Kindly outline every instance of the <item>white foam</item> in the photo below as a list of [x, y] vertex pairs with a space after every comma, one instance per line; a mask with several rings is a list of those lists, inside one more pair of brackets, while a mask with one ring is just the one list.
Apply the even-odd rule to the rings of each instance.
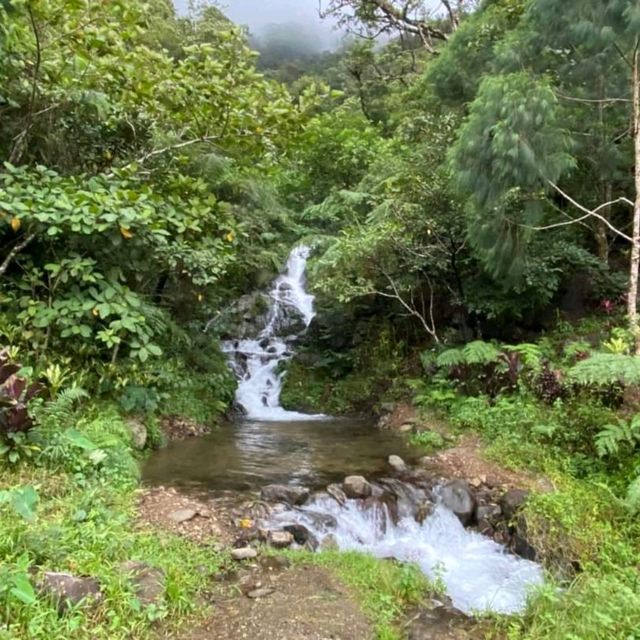
[[[394, 558], [419, 565], [423, 572], [432, 579], [441, 579], [455, 608], [467, 614], [486, 612], [509, 614], [518, 613], [526, 607], [527, 597], [532, 588], [542, 584], [543, 576], [541, 567], [537, 564], [508, 553], [504, 547], [485, 536], [465, 529], [455, 515], [442, 505], [437, 505], [431, 515], [421, 524], [409, 516], [400, 517], [396, 525], [392, 520], [385, 505], [365, 508], [360, 501], [350, 500], [342, 506], [331, 498], [320, 498], [303, 507], [275, 515], [266, 526], [281, 526], [287, 523], [296, 522], [305, 526], [321, 541], [329, 535], [334, 536], [340, 550], [356, 550], [382, 558]], [[317, 515], [334, 517], [338, 527], [325, 526], [326, 519]]]
[[315, 315], [313, 307], [314, 296], [305, 291], [305, 271], [310, 249], [302, 244], [291, 251], [284, 272], [274, 282], [269, 295], [271, 302], [264, 326], [256, 339], [229, 340], [222, 343], [222, 350], [228, 355], [230, 364], [238, 379], [236, 401], [244, 410], [248, 419], [268, 421], [291, 421], [324, 419], [324, 414], [307, 414], [286, 410], [279, 405], [284, 373], [278, 366], [292, 356], [291, 348], [278, 334], [290, 337], [290, 328], [298, 319], [306, 329]]

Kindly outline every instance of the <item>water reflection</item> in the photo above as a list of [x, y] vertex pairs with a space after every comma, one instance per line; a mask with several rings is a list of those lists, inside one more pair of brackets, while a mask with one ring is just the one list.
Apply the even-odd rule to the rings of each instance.
[[333, 419], [323, 421], [279, 422], [249, 421], [224, 425], [205, 437], [173, 443], [152, 455], [143, 468], [143, 480], [149, 484], [155, 484], [238, 490], [254, 489], [271, 482], [296, 482], [313, 486], [321, 486], [350, 474], [374, 475], [385, 472], [387, 455], [395, 453], [410, 461], [418, 455], [398, 435], [374, 429], [370, 421]]

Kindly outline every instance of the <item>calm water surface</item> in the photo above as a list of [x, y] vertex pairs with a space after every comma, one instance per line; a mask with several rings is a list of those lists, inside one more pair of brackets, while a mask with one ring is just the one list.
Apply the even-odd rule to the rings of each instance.
[[370, 421], [346, 419], [328, 419], [319, 421], [281, 422], [247, 421], [223, 425], [208, 436], [172, 443], [149, 458], [143, 469], [143, 479], [147, 484], [225, 490], [251, 490], [269, 483], [300, 483], [316, 488], [354, 473], [373, 476], [387, 472], [386, 458], [391, 454], [398, 454], [410, 463], [420, 453], [407, 445], [403, 438], [390, 432], [376, 430]]

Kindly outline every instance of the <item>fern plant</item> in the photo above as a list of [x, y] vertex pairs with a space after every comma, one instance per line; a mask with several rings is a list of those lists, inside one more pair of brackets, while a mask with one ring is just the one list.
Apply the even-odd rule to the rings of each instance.
[[569, 371], [569, 377], [580, 385], [608, 385], [619, 383], [627, 385], [640, 384], [640, 356], [612, 353], [595, 353], [590, 357], [573, 365]]
[[599, 457], [608, 457], [622, 455], [631, 453], [640, 442], [640, 415], [634, 417], [631, 421], [620, 420], [615, 424], [607, 424], [603, 428], [595, 437], [595, 444]]
[[627, 489], [625, 503], [630, 512], [634, 515], [640, 513], [640, 475], [630, 483]]

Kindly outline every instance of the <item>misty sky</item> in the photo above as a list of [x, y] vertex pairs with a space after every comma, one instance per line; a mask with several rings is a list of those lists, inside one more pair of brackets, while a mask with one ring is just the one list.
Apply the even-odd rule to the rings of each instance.
[[[266, 25], [272, 23], [284, 23], [297, 22], [315, 25], [324, 30], [331, 30], [330, 26], [320, 19], [318, 15], [318, 0], [221, 0], [220, 4], [227, 15], [236, 23], [248, 25], [252, 31], [257, 33]], [[188, 0], [173, 0], [179, 12], [185, 10]]]
[[[252, 33], [259, 34], [265, 25], [276, 23], [298, 23], [314, 28], [325, 42], [331, 42], [335, 43], [339, 36], [328, 21], [321, 20], [318, 14], [318, 0], [220, 0], [220, 4], [227, 15], [236, 23], [249, 26]], [[183, 12], [187, 5], [187, 0], [174, 0], [175, 5], [179, 12]], [[427, 4], [435, 7], [440, 4], [439, 0], [428, 0]]]

